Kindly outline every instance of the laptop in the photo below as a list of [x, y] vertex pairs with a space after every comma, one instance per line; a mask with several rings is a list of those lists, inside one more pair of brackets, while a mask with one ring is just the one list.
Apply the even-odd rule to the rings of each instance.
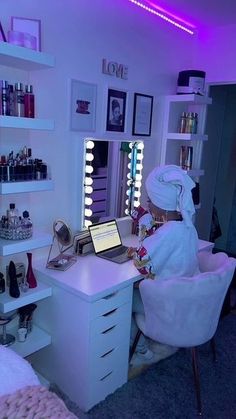
[[130, 260], [127, 254], [128, 247], [122, 244], [116, 220], [112, 220], [108, 221], [95, 224], [88, 226], [89, 230], [96, 255], [100, 257], [111, 261], [120, 264]]

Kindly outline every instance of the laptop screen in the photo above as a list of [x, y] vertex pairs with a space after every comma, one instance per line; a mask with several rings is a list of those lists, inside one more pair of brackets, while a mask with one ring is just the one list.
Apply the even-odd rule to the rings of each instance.
[[94, 247], [95, 253], [98, 253], [112, 248], [118, 246], [122, 244], [116, 222], [114, 219], [110, 221], [93, 225], [89, 226], [89, 229]]

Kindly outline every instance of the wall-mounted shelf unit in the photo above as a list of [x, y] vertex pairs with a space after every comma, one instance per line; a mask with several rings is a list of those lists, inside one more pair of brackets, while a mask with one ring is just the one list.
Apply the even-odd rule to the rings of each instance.
[[0, 183], [0, 195], [4, 195], [22, 193], [34, 192], [43, 191], [48, 191], [53, 190], [54, 184], [52, 180], [38, 180], [32, 181], [28, 180], [30, 181], [8, 182], [4, 182]]
[[[4, 42], [0, 42], [0, 65], [14, 68], [17, 77], [17, 70], [23, 70], [27, 72], [34, 70], [48, 69], [54, 67], [54, 57], [48, 54], [26, 48], [20, 47]], [[37, 288], [30, 289], [25, 293], [21, 292], [20, 297], [16, 299], [10, 297], [8, 287], [4, 293], [0, 295], [0, 312], [7, 313], [12, 310], [16, 310], [23, 306], [46, 298], [52, 295], [52, 291], [51, 287], [38, 282]], [[0, 255], [2, 257], [28, 251], [51, 245], [52, 241], [52, 234], [48, 234], [43, 232], [38, 232], [34, 229], [32, 238], [21, 240], [8, 240], [0, 239]], [[54, 130], [54, 121], [50, 119], [31, 118], [8, 116], [0, 115], [0, 128], [4, 128], [1, 138], [2, 142], [6, 141], [8, 145], [6, 129], [49, 130]], [[16, 342], [10, 347], [23, 357], [27, 356], [43, 348], [51, 343], [51, 339], [50, 335], [33, 323], [32, 331], [28, 334], [25, 342]], [[0, 195], [16, 194], [20, 193], [44, 191], [48, 191], [53, 189], [53, 182], [49, 180], [9, 182], [0, 183]], [[12, 329], [10, 322], [7, 328], [11, 334], [16, 335], [18, 326], [14, 319]]]
[[10, 240], [0, 239], [0, 256], [5, 256], [28, 251], [39, 248], [51, 245], [52, 241], [52, 235], [50, 234], [34, 231], [32, 237], [28, 239], [20, 240]]
[[[201, 167], [201, 161], [202, 145], [204, 141], [207, 141], [208, 137], [204, 132], [205, 126], [205, 119], [207, 106], [212, 103], [212, 99], [208, 97], [192, 94], [186, 94], [182, 95], [172, 95], [166, 96], [161, 99], [162, 111], [163, 116], [162, 120], [161, 141], [162, 139], [161, 156], [161, 164], [173, 164], [180, 165], [180, 155], [181, 145], [188, 145], [193, 147], [193, 160], [192, 169], [188, 172], [191, 177], [196, 177], [204, 175], [204, 171]], [[180, 123], [182, 112], [193, 112], [198, 114], [198, 119], [197, 132], [193, 134], [191, 133], [180, 133]]]
[[22, 129], [43, 130], [53, 130], [54, 128], [54, 122], [53, 120], [34, 118], [17, 117], [13, 116], [2, 116], [1, 114], [0, 119], [0, 128], [13, 128]]
[[10, 311], [15, 310], [21, 307], [34, 302], [48, 297], [52, 295], [52, 287], [48, 286], [43, 283], [38, 283], [37, 287], [35, 288], [28, 289], [28, 291], [24, 293], [22, 291], [19, 298], [14, 298], [9, 295], [7, 291], [4, 293], [0, 295], [0, 312], [4, 313], [8, 313]]
[[29, 71], [50, 68], [55, 66], [55, 60], [53, 56], [49, 54], [18, 46], [5, 42], [0, 42], [0, 64], [6, 66], [24, 70]]

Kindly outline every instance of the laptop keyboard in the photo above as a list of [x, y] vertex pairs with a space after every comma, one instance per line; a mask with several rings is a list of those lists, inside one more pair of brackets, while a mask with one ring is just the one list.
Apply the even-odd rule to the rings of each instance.
[[127, 249], [127, 247], [126, 246], [122, 246], [116, 249], [104, 252], [102, 253], [109, 257], [115, 257], [120, 255], [124, 253]]

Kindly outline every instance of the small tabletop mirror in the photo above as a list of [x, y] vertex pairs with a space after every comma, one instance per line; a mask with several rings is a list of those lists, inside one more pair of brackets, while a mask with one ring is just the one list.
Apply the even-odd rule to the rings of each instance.
[[[53, 240], [52, 244], [50, 248], [46, 267], [52, 269], [65, 271], [72, 265], [77, 261], [76, 257], [71, 254], [66, 254], [65, 252], [72, 247], [72, 234], [70, 229], [68, 225], [62, 220], [56, 220], [53, 224]], [[56, 240], [59, 251], [59, 253], [55, 258], [50, 259], [53, 247]]]

